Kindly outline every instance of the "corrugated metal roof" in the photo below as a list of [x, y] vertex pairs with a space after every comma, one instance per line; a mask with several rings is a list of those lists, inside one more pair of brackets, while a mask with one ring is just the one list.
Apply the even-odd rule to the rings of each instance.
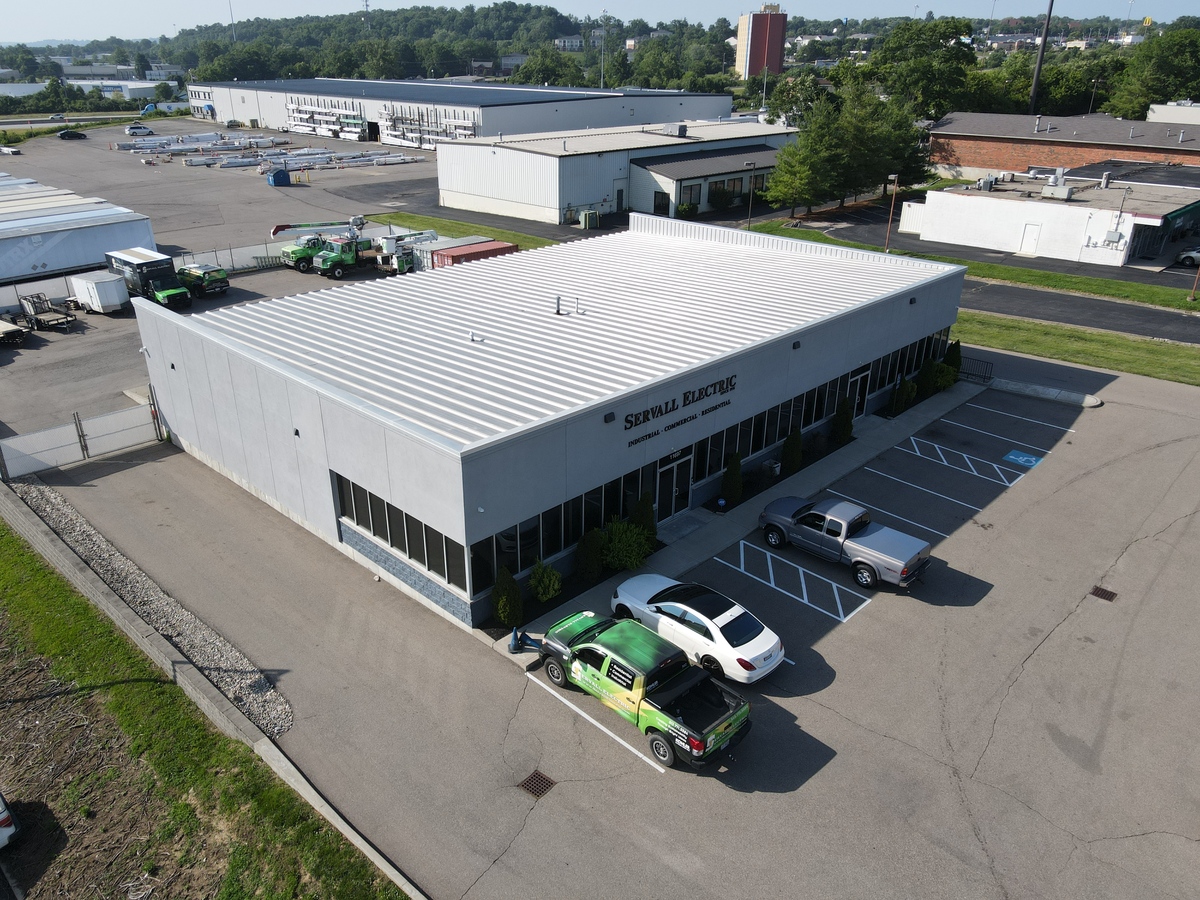
[[519, 135], [474, 138], [455, 141], [452, 146], [478, 144], [511, 147], [529, 152], [559, 157], [605, 152], [670, 147], [693, 153], [706, 142], [721, 140], [742, 140], [792, 134], [794, 129], [751, 121], [724, 120], [717, 122], [686, 122], [687, 134], [683, 137], [665, 133], [662, 125], [602, 128]]
[[777, 336], [792, 334], [824, 319], [957, 271], [954, 266], [634, 214], [628, 231], [426, 272], [197, 313], [187, 321], [249, 351], [278, 361], [311, 383], [350, 395], [416, 434], [458, 451], [491, 442], [711, 362]]
[[147, 220], [146, 216], [115, 205], [101, 198], [84, 198], [70, 192], [47, 187], [28, 179], [14, 179], [0, 172], [0, 240], [37, 234], [46, 234], [77, 228], [128, 221]]
[[575, 88], [485, 83], [467, 83], [433, 80], [396, 81], [312, 78], [227, 82], [193, 82], [190, 87], [214, 87], [262, 90], [311, 96], [344, 97], [359, 97], [377, 101], [406, 102], [484, 107], [513, 106], [552, 102], [566, 102], [607, 97], [661, 95], [682, 96], [710, 96], [663, 90]]
[[700, 178], [743, 171], [748, 168], [747, 164], [752, 162], [757, 169], [769, 169], [775, 166], [778, 149], [763, 146], [654, 157], [643, 160], [630, 160], [631, 165], [639, 166], [675, 181], [693, 178]]

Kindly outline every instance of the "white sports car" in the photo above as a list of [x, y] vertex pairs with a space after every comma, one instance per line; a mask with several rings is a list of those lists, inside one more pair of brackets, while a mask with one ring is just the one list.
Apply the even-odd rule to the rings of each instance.
[[784, 660], [782, 641], [752, 614], [729, 598], [703, 585], [678, 582], [660, 575], [639, 575], [627, 580], [616, 588], [611, 603], [613, 614], [619, 618], [633, 617], [687, 653], [689, 658], [714, 674], [740, 683], [752, 683], [766, 676]]

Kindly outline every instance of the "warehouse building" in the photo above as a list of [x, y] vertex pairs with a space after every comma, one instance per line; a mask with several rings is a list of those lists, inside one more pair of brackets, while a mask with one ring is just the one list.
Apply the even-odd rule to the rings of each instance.
[[0, 285], [19, 283], [106, 266], [105, 252], [114, 248], [135, 247], [156, 248], [150, 218], [97, 197], [82, 197], [68, 190], [42, 185], [34, 180], [0, 173]]
[[522, 574], [538, 559], [565, 566], [584, 532], [629, 513], [635, 500], [649, 491], [661, 522], [715, 497], [723, 469], [737, 455], [751, 466], [767, 460], [791, 431], [826, 425], [840, 397], [849, 397], [858, 417], [883, 404], [896, 378], [943, 354], [964, 281], [961, 267], [636, 214], [627, 231], [458, 266], [181, 316], [135, 298], [143, 349], [162, 419], [176, 443], [405, 592], [461, 624], [478, 625], [491, 614], [490, 590], [500, 567]]
[[431, 149], [444, 142], [463, 138], [578, 128], [653, 124], [684, 119], [715, 118], [731, 115], [732, 99], [728, 94], [697, 94], [667, 90], [566, 88], [449, 81], [377, 81], [317, 78], [307, 79], [189, 84], [189, 96], [194, 116], [220, 122], [237, 121], [255, 128], [270, 128], [351, 141], [377, 141], [384, 144]]
[[748, 201], [752, 184], [760, 192], [774, 167], [777, 151], [793, 137], [794, 129], [743, 119], [698, 122], [678, 122], [655, 126], [601, 128], [482, 138], [443, 145], [438, 152], [439, 203], [444, 206], [557, 224], [581, 222], [589, 210], [598, 215], [628, 211], [675, 217], [683, 207], [691, 214], [714, 210], [719, 190], [729, 205], [740, 206]]

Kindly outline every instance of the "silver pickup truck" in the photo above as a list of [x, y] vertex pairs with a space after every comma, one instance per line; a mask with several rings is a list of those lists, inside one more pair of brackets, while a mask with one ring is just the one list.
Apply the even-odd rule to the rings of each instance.
[[929, 563], [931, 550], [929, 543], [887, 527], [871, 522], [869, 511], [858, 505], [838, 499], [829, 499], [817, 502], [801, 497], [784, 497], [769, 503], [759, 516], [759, 526], [763, 528], [766, 542], [773, 548], [781, 548], [790, 543], [824, 558], [851, 566], [856, 581], [862, 588], [873, 588], [880, 580], [905, 589], [921, 576]]

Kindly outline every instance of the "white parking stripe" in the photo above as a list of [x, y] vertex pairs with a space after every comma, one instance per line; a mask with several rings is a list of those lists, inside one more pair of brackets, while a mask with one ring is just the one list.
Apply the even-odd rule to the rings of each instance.
[[563, 703], [621, 745], [640, 758], [660, 773], [665, 773], [665, 769], [635, 748], [577, 706], [558, 693], [550, 686], [542, 682], [531, 673], [527, 672], [527, 677]]
[[967, 403], [965, 406], [990, 412], [995, 414], [1002, 415], [1037, 424], [1052, 428], [1069, 433], [1074, 433], [1075, 429], [1067, 428], [1054, 424], [1009, 413], [977, 404]]
[[953, 498], [928, 489], [869, 467], [863, 466], [864, 471], [870, 472], [930, 494], [976, 511], [983, 509]]
[[[718, 557], [712, 557], [715, 561], [729, 567], [758, 582], [767, 585], [780, 593], [790, 597], [823, 614], [845, 623], [870, 602], [871, 598], [848, 589], [831, 580], [805, 569], [797, 564], [763, 549], [754, 544], [742, 541], [739, 548], [739, 566]], [[815, 578], [831, 586], [838, 609], [838, 614], [832, 613], [809, 601], [806, 581], [807, 577]], [[773, 564], [776, 560], [794, 569], [799, 573], [802, 595], [796, 595], [776, 584]], [[744, 564], [747, 547], [767, 557], [770, 580], [764, 579], [749, 571]], [[841, 596], [843, 592], [860, 599], [864, 602], [847, 615], [844, 610]]]
[[[888, 515], [888, 516], [915, 526], [943, 538], [948, 538], [948, 535], [931, 528], [923, 524], [894, 514], [877, 506], [873, 508]], [[850, 496], [830, 489], [828, 492], [862, 506], [867, 506], [866, 502]]]
[[[928, 440], [912, 436], [907, 440], [910, 447], [902, 444], [895, 445], [894, 449], [911, 454], [961, 472], [965, 472], [995, 483], [1012, 486], [1024, 476], [1026, 472], [1008, 468], [979, 457], [974, 457], [951, 448], [941, 446]], [[946, 456], [947, 451], [952, 457], [960, 457], [968, 468], [966, 469], [949, 461]], [[974, 463], [978, 463], [981, 469], [989, 468], [995, 472], [994, 477], [976, 469]], [[924, 449], [930, 446], [937, 454], [936, 458]]]
[[1001, 435], [990, 432], [944, 418], [938, 421], [948, 424], [1001, 440], [1016, 444], [1048, 455], [1053, 451], [1014, 439], [1008, 436]]

